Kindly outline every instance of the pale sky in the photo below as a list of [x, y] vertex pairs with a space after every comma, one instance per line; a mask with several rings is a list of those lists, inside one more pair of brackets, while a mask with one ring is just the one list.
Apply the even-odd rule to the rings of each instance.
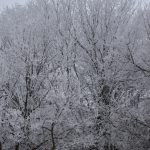
[[[28, 1], [30, 0], [0, 0], [0, 11], [7, 7], [8, 5], [9, 7], [15, 5], [16, 3], [22, 5], [23, 5]], [[139, 1], [145, 2], [149, 2], [150, 0], [141, 0]]]
[[7, 6], [11, 7], [10, 6], [17, 4], [15, 3], [23, 5], [29, 0], [0, 0], [0, 11], [7, 7]]

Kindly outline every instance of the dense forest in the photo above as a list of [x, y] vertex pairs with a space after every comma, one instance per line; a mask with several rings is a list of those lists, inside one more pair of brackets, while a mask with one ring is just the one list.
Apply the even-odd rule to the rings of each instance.
[[150, 8], [148, 4], [145, 6], [137, 0], [32, 0], [24, 6], [17, 5], [14, 7], [4, 9], [0, 14], [0, 150], [150, 150]]

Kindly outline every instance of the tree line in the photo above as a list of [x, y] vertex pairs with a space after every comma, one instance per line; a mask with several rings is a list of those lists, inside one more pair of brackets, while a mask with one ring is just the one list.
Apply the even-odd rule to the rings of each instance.
[[29, 2], [24, 6], [17, 5], [12, 8], [6, 8], [0, 15], [0, 119], [0, 150], [101, 150], [146, 150], [150, 149], [150, 92], [149, 86], [150, 82], [150, 21], [150, 10], [148, 6], [144, 6], [137, 0], [34, 0]]

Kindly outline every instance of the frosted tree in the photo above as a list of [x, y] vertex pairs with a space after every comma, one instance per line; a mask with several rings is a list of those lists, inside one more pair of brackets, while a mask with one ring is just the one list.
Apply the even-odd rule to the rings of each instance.
[[24, 149], [31, 150], [49, 149], [54, 150], [106, 150], [149, 149], [149, 110], [148, 112], [149, 90], [149, 24], [148, 9], [141, 10], [137, 2], [138, 1], [124, 0], [35, 0], [30, 2], [25, 6], [17, 6], [7, 9], [0, 14], [0, 50], [1, 64], [0, 68], [1, 72], [0, 79], [0, 149], [13, 149], [20, 150]]

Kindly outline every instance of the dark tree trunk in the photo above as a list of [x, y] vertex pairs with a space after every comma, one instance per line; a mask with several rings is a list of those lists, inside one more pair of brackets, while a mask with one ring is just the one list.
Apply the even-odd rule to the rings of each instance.
[[16, 144], [15, 146], [15, 150], [19, 150], [19, 144]]
[[2, 143], [0, 141], [0, 150], [2, 150]]
[[56, 149], [56, 145], [54, 137], [54, 124], [53, 122], [51, 128], [51, 132], [52, 144], [52, 150], [55, 150]]

